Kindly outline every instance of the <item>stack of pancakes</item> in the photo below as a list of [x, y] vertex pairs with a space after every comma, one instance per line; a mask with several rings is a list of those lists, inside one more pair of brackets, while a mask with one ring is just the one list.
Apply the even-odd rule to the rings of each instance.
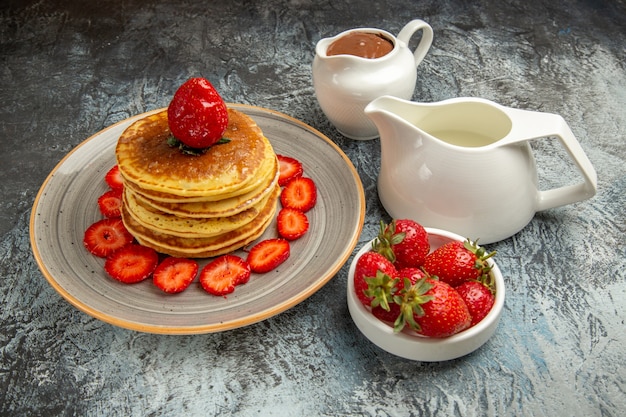
[[159, 252], [180, 257], [213, 257], [238, 249], [258, 238], [270, 224], [276, 211], [280, 189], [278, 185], [279, 165], [272, 146], [252, 118], [234, 109], [229, 109], [229, 122], [224, 136], [230, 141], [211, 146], [205, 153], [197, 155], [184, 154], [179, 147], [168, 144], [170, 134], [166, 110], [147, 116], [128, 127], [119, 138], [116, 149], [117, 162], [124, 181], [122, 216], [125, 226], [140, 244], [153, 248]]

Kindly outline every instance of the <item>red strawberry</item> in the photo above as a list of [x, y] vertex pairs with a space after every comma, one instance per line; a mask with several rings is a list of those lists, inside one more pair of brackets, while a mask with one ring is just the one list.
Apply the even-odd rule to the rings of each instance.
[[111, 189], [117, 190], [121, 190], [123, 187], [123, 178], [120, 172], [118, 165], [114, 165], [105, 175], [105, 181]]
[[[406, 269], [399, 270], [397, 276], [397, 282], [395, 286], [395, 294], [399, 294], [404, 288], [413, 285], [420, 279], [426, 276], [422, 270], [417, 268], [404, 268]], [[380, 320], [391, 323], [394, 323], [400, 314], [400, 305], [392, 299], [393, 302], [389, 302], [389, 310], [380, 305], [372, 308], [372, 314]], [[401, 298], [397, 300], [401, 303]], [[407, 277], [408, 282], [404, 281]]]
[[369, 251], [360, 256], [357, 261], [354, 274], [354, 286], [355, 292], [359, 300], [366, 306], [371, 306], [374, 298], [379, 305], [384, 305], [389, 303], [392, 297], [393, 279], [397, 277], [397, 271], [394, 265], [386, 258], [382, 255], [373, 251]]
[[102, 194], [98, 199], [98, 204], [100, 211], [102, 215], [108, 218], [115, 218], [121, 216], [122, 192], [120, 189], [112, 189]]
[[247, 261], [250, 265], [253, 272], [258, 273], [265, 273], [273, 270], [289, 258], [290, 254], [290, 246], [287, 240], [279, 238], [272, 239], [267, 239], [260, 242], [253, 246], [248, 253]]
[[191, 78], [182, 85], [176, 92], [168, 108], [168, 123], [173, 136], [184, 144], [192, 148], [207, 148], [220, 140], [228, 125], [228, 112], [226, 104], [209, 81], [203, 78]]
[[475, 325], [483, 319], [490, 311], [495, 301], [495, 297], [491, 289], [486, 285], [478, 281], [470, 280], [472, 281], [467, 281], [455, 288], [460, 295], [464, 300], [472, 317], [471, 326]]
[[167, 257], [157, 266], [153, 274], [153, 283], [162, 290], [167, 293], [178, 293], [184, 291], [196, 277], [199, 267], [197, 262], [191, 259], [171, 257]]
[[277, 217], [277, 228], [280, 236], [288, 240], [295, 240], [301, 237], [308, 231], [309, 225], [308, 219], [305, 213], [301, 212], [301, 211], [289, 208], [281, 208]]
[[128, 232], [120, 218], [113, 218], [111, 219], [104, 219], [96, 222], [90, 226], [85, 232], [83, 242], [88, 251], [94, 255], [100, 257], [106, 257], [115, 251], [125, 246], [130, 244], [134, 241], [134, 237]]
[[305, 177], [298, 178], [295, 178], [288, 182], [282, 191], [280, 198], [281, 203], [283, 207], [290, 208], [306, 212], [315, 206], [317, 198], [317, 189], [313, 180]]
[[248, 282], [251, 274], [251, 270], [250, 266], [245, 260], [238, 256], [230, 254], [217, 257], [205, 266], [202, 270], [199, 278], [202, 288], [209, 293], [218, 296], [222, 296], [233, 292], [236, 286]]
[[398, 269], [410, 267], [421, 267], [430, 250], [430, 246], [427, 233], [423, 226], [413, 220], [407, 219], [401, 219], [399, 220], [394, 220], [387, 226], [381, 220], [381, 225], [379, 234], [374, 244], [374, 250], [381, 253], [393, 262]]
[[297, 160], [291, 157], [282, 155], [277, 155], [280, 167], [280, 172], [278, 182], [279, 186], [285, 186], [291, 179], [301, 177], [303, 174], [303, 167], [301, 163]]
[[486, 260], [496, 254], [493, 252], [487, 254], [483, 248], [477, 246], [476, 242], [467, 239], [466, 241], [453, 241], [445, 244], [435, 250], [427, 256], [424, 262], [424, 269], [431, 275], [437, 276], [440, 280], [449, 284], [455, 287], [468, 280], [487, 280], [491, 267]]
[[453, 335], [468, 328], [471, 323], [471, 316], [464, 301], [455, 289], [446, 283], [432, 278], [422, 278], [414, 285], [408, 289], [404, 289], [400, 294], [401, 298], [401, 314], [394, 324], [395, 331], [400, 331], [407, 325], [414, 330], [425, 336], [441, 338]]
[[105, 271], [113, 278], [123, 283], [130, 284], [139, 282], [149, 277], [158, 265], [158, 255], [156, 251], [150, 248], [136, 244], [130, 244], [116, 251], [106, 259], [104, 267]]

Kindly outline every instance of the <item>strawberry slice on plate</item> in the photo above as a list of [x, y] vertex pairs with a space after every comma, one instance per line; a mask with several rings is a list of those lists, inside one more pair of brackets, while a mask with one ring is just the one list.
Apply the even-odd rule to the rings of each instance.
[[120, 218], [112, 218], [110, 219], [104, 219], [96, 222], [87, 228], [84, 235], [83, 243], [87, 250], [94, 255], [100, 257], [106, 257], [125, 246], [133, 243], [134, 237], [128, 232]]
[[251, 270], [250, 266], [245, 260], [238, 256], [230, 254], [217, 257], [205, 266], [200, 273], [200, 284], [204, 290], [213, 295], [222, 296], [233, 292], [236, 286], [248, 282], [251, 274]]
[[281, 238], [265, 239], [258, 243], [250, 249], [247, 257], [247, 261], [250, 265], [253, 272], [258, 273], [265, 273], [274, 269], [287, 260], [290, 255], [290, 246], [287, 240]]
[[309, 226], [309, 222], [306, 214], [301, 211], [289, 208], [281, 208], [277, 217], [277, 229], [280, 236], [290, 241], [298, 239], [308, 231]]
[[107, 258], [104, 267], [105, 271], [114, 279], [126, 284], [133, 284], [144, 280], [152, 274], [157, 266], [159, 258], [157, 252], [151, 248], [146, 247], [138, 244], [130, 244], [116, 251]]
[[313, 180], [307, 177], [293, 178], [283, 189], [280, 198], [281, 203], [284, 208], [290, 208], [305, 212], [306, 212], [315, 206], [317, 199], [317, 189]]
[[112, 189], [117, 190], [115, 189], [121, 190], [123, 187], [123, 178], [120, 172], [118, 165], [114, 165], [105, 175], [104, 179], [108, 186]]
[[111, 218], [121, 217], [122, 192], [121, 189], [111, 189], [106, 192], [99, 197], [97, 202], [101, 213], [104, 217]]
[[153, 282], [158, 288], [167, 293], [178, 293], [184, 291], [196, 277], [199, 267], [197, 262], [191, 259], [172, 257], [167, 257], [157, 266], [153, 274]]
[[284, 186], [291, 180], [295, 178], [301, 177], [303, 174], [303, 167], [301, 162], [294, 158], [287, 156], [278, 154], [277, 156], [279, 163], [280, 170], [278, 182], [279, 186]]

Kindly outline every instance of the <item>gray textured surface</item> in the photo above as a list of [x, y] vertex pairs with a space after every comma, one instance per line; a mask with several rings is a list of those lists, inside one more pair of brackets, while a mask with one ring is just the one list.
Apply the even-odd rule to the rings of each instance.
[[[625, 331], [626, 301], [626, 14], [625, 1], [390, 1], [386, 4], [367, 1], [322, 1], [136, 2], [103, 0], [79, 5], [72, 1], [5, 1], [0, 4], [0, 173], [0, 415], [99, 415], [122, 416], [163, 415], [447, 415], [619, 416], [626, 410]], [[480, 96], [510, 106], [560, 113], [568, 122], [599, 173], [599, 193], [592, 200], [538, 214], [527, 228], [512, 238], [492, 245], [508, 285], [505, 311], [495, 336], [475, 354], [447, 363], [424, 364], [391, 357], [364, 339], [350, 321], [345, 300], [347, 265], [319, 292], [293, 309], [261, 323], [225, 333], [179, 337], [142, 334], [106, 325], [74, 309], [49, 286], [36, 266], [29, 247], [28, 220], [33, 199], [47, 175], [68, 151], [95, 132], [128, 116], [166, 105], [177, 86], [190, 76], [202, 75], [213, 81], [227, 101], [252, 104], [287, 113], [315, 127], [333, 139], [352, 158], [365, 186], [368, 208], [361, 243], [372, 238], [383, 212], [374, 189], [379, 159], [378, 141], [354, 142], [339, 136], [325, 119], [314, 98], [309, 70], [316, 40], [352, 27], [373, 26], [395, 32], [416, 16], [429, 22], [435, 30], [434, 46], [422, 64], [414, 99], [432, 101], [457, 96]], [[564, 152], [552, 140], [534, 143], [543, 187], [572, 182], [577, 178]]]

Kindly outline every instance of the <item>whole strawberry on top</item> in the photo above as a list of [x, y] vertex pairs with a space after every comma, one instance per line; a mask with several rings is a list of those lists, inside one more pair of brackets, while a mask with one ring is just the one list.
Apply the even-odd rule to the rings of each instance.
[[228, 111], [225, 103], [213, 86], [208, 80], [199, 77], [189, 79], [176, 91], [167, 111], [169, 127], [174, 137], [188, 147], [199, 149], [207, 148], [221, 140], [228, 124]]
[[373, 245], [375, 251], [380, 253], [391, 261], [399, 269], [414, 267], [421, 267], [430, 250], [430, 246], [428, 238], [428, 234], [423, 226], [416, 222], [410, 219], [400, 219], [398, 220], [393, 220], [388, 225], [381, 221], [380, 226], [380, 231]]
[[469, 280], [475, 280], [484, 281], [488, 279], [491, 267], [487, 261], [487, 259], [495, 255], [495, 251], [490, 253], [486, 253], [485, 249], [477, 245], [476, 241], [472, 241], [468, 239], [464, 241], [451, 241], [441, 246], [432, 252], [425, 258], [423, 266], [426, 272], [455, 287]]

